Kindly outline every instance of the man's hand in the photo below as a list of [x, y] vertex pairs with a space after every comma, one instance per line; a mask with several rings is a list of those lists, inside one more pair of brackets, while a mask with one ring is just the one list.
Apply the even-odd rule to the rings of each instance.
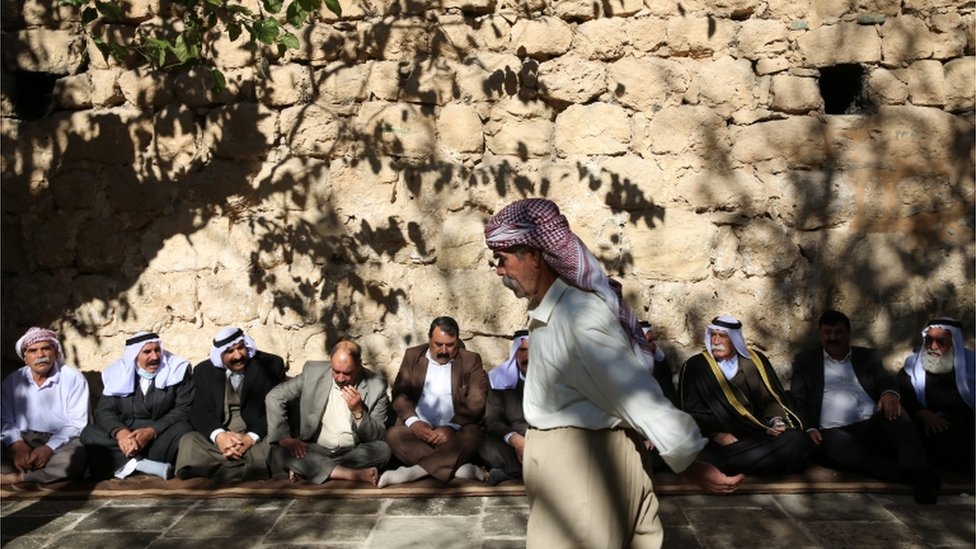
[[523, 457], [525, 445], [525, 437], [520, 434], [516, 433], [509, 437], [508, 444], [513, 447], [516, 453], [518, 461], [521, 463], [523, 462]]
[[134, 438], [140, 450], [146, 447], [152, 440], [156, 438], [157, 434], [156, 430], [151, 427], [144, 427], [131, 432], [133, 433], [130, 435]]
[[947, 419], [926, 409], [922, 409], [917, 413], [923, 424], [926, 436], [930, 436], [941, 433], [949, 429], [950, 424]]
[[889, 392], [882, 395], [879, 400], [877, 405], [876, 410], [882, 412], [885, 418], [889, 420], [896, 420], [901, 413], [901, 406], [899, 397], [895, 393]]
[[433, 430], [433, 433], [429, 442], [432, 446], [438, 447], [448, 442], [453, 437], [456, 432], [451, 426], [442, 426]]
[[738, 438], [730, 433], [721, 432], [711, 435], [711, 440], [720, 446], [727, 446], [732, 444], [738, 442]]
[[307, 444], [300, 439], [292, 438], [286, 438], [278, 441], [278, 445], [286, 449], [294, 459], [303, 459], [307, 452]]
[[242, 442], [237, 433], [225, 431], [217, 435], [215, 441], [218, 449], [225, 458], [232, 460], [237, 460], [242, 458], [244, 452], [242, 450]]
[[37, 447], [31, 451], [30, 460], [30, 465], [33, 470], [39, 470], [44, 468], [48, 463], [54, 453], [54, 450], [45, 444]]
[[125, 457], [131, 457], [139, 452], [139, 446], [132, 432], [126, 428], [122, 428], [116, 432], [115, 437], [121, 451]]
[[350, 385], [346, 385], [341, 388], [341, 392], [344, 399], [350, 412], [354, 413], [365, 413], [365, 407], [363, 404], [362, 397], [358, 391]]
[[710, 493], [725, 494], [734, 492], [739, 486], [745, 477], [741, 474], [731, 477], [726, 475], [713, 465], [705, 462], [695, 461], [686, 469], [681, 474], [686, 478], [694, 482]]
[[769, 428], [767, 428], [766, 433], [771, 436], [779, 436], [787, 430], [787, 426], [785, 422], [782, 418], [777, 417], [772, 419], [771, 424]]
[[808, 431], [808, 436], [810, 437], [814, 444], [818, 446], [821, 445], [823, 438], [821, 433], [818, 429], [814, 428]]
[[18, 440], [9, 446], [9, 448], [13, 454], [13, 461], [15, 466], [19, 471], [24, 472], [31, 470], [31, 465], [32, 451], [29, 445], [22, 440]]
[[432, 439], [434, 435], [434, 432], [431, 425], [423, 421], [416, 421], [408, 428], [420, 439], [429, 444], [433, 444]]

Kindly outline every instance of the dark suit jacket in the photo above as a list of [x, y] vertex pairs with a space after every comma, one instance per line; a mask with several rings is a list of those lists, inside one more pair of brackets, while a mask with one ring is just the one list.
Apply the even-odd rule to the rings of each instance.
[[[194, 394], [194, 388], [189, 367], [188, 366], [184, 378], [180, 383], [161, 389], [153, 388], [144, 399], [151, 416], [151, 425], [159, 435], [178, 422], [187, 421]], [[134, 406], [136, 397], [132, 394], [125, 396], [101, 396], [94, 413], [94, 424], [111, 437], [122, 428], [132, 428], [135, 422]], [[133, 388], [136, 383], [134, 375]]]
[[515, 432], [524, 436], [529, 425], [524, 418], [523, 402], [524, 381], [520, 379], [515, 388], [506, 390], [491, 390], [489, 394], [484, 419], [485, 428], [488, 435], [502, 440], [507, 433]]
[[[451, 421], [461, 426], [479, 423], [484, 413], [489, 387], [488, 377], [483, 367], [480, 355], [460, 348], [452, 365], [452, 396], [454, 415]], [[393, 386], [393, 407], [397, 415], [397, 423], [401, 424], [416, 414], [416, 409], [425, 381], [428, 365], [426, 354], [428, 344], [423, 344], [407, 349]]]
[[[824, 380], [823, 347], [818, 348], [799, 354], [794, 358], [791, 391], [804, 424], [807, 428], [819, 427], [823, 398]], [[851, 347], [851, 356], [854, 372], [861, 386], [876, 403], [885, 391], [898, 391], [897, 377], [886, 370], [875, 350], [861, 347]]]
[[[301, 374], [278, 385], [270, 391], [266, 397], [269, 441], [273, 442], [292, 437], [286, 404], [298, 398], [299, 429], [297, 438], [307, 442], [314, 442], [318, 438], [321, 427], [321, 420], [333, 387], [333, 380], [330, 361], [307, 361]], [[357, 427], [352, 420], [352, 430], [356, 437], [356, 444], [384, 439], [386, 431], [385, 427], [389, 406], [386, 377], [364, 369], [365, 375], [356, 387], [362, 398], [367, 411]]]
[[[240, 412], [248, 432], [252, 432], [263, 438], [267, 435], [267, 417], [265, 405], [265, 397], [272, 388], [285, 379], [285, 368], [283, 359], [276, 355], [257, 351], [245, 366], [240, 395]], [[223, 427], [228, 418], [224, 414], [224, 402], [227, 379], [225, 369], [215, 367], [209, 359], [198, 363], [193, 370], [193, 380], [195, 387], [195, 393], [190, 415], [190, 421], [195, 430], [207, 437], [216, 429]]]

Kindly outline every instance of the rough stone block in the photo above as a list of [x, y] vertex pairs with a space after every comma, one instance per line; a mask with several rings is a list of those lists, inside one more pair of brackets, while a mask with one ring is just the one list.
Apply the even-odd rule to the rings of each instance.
[[65, 30], [31, 29], [4, 33], [2, 43], [3, 57], [6, 71], [15, 70], [31, 72], [40, 72], [61, 75], [75, 74], [83, 62], [84, 42], [80, 34]]
[[875, 68], [868, 73], [865, 79], [865, 87], [868, 95], [876, 104], [903, 104], [908, 98], [909, 93], [907, 84], [894, 73], [892, 71], [882, 68]]
[[818, 118], [796, 116], [785, 120], [773, 120], [731, 130], [732, 156], [736, 161], [746, 164], [776, 159], [782, 159], [789, 167], [818, 166], [825, 160], [825, 141], [823, 124]]
[[492, 15], [473, 18], [457, 14], [446, 14], [438, 17], [438, 28], [435, 40], [444, 43], [441, 55], [447, 55], [453, 58], [459, 59], [478, 52], [502, 51], [508, 49], [511, 32], [511, 23], [501, 15]]
[[666, 105], [678, 105], [688, 88], [690, 77], [687, 70], [677, 62], [665, 59], [649, 58], [638, 59], [627, 57], [610, 64], [607, 74], [607, 89], [623, 105], [639, 111], [654, 111]]
[[278, 116], [276, 112], [256, 103], [239, 103], [213, 109], [207, 116], [207, 121], [203, 135], [205, 148], [209, 149], [215, 156], [227, 158], [239, 158], [258, 157], [267, 154], [271, 145], [276, 140], [276, 129]]
[[373, 58], [410, 61], [419, 56], [425, 56], [431, 52], [430, 47], [431, 32], [426, 23], [421, 19], [408, 18], [402, 17], [393, 19], [389, 17], [377, 22], [362, 22], [358, 30], [360, 43], [366, 54]]
[[175, 103], [171, 103], [157, 113], [153, 122], [154, 134], [154, 147], [162, 165], [171, 165], [177, 170], [188, 170], [192, 168], [192, 163], [197, 157], [197, 141], [199, 130], [193, 112]]
[[465, 101], [471, 101], [478, 102], [516, 95], [524, 84], [525, 74], [522, 63], [516, 56], [509, 54], [482, 53], [464, 60], [456, 69], [456, 83], [460, 94], [458, 99]]
[[665, 107], [651, 115], [634, 117], [634, 149], [644, 157], [655, 155], [680, 155], [691, 153], [701, 158], [720, 157], [728, 155], [728, 130], [725, 120], [712, 109], [703, 106], [681, 105]]
[[803, 33], [796, 41], [803, 59], [803, 66], [821, 67], [844, 63], [877, 63], [881, 61], [881, 40], [876, 27], [859, 25], [855, 23], [839, 23], [835, 25], [825, 26]]
[[626, 19], [624, 30], [624, 34], [628, 37], [629, 44], [638, 50], [647, 53], [655, 52], [658, 50], [667, 46], [667, 20], [654, 17], [641, 17], [639, 18], [630, 18]]
[[151, 118], [147, 114], [131, 108], [114, 108], [96, 111], [88, 110], [55, 115], [48, 119], [53, 128], [73, 128], [70, 132], [60, 131], [54, 135], [54, 147], [63, 162], [72, 162], [87, 160], [108, 164], [133, 164], [141, 152], [147, 150], [152, 133]]
[[318, 105], [313, 104], [290, 107], [282, 110], [280, 116], [280, 126], [281, 134], [286, 137], [289, 146], [293, 154], [302, 157], [308, 156], [320, 158], [327, 158], [337, 153], [335, 149], [341, 132], [342, 122], [335, 113]]
[[277, 65], [270, 67], [268, 76], [258, 83], [256, 91], [259, 98], [266, 105], [277, 107], [287, 106], [309, 101], [311, 97], [311, 85], [308, 67], [292, 63], [283, 66]]
[[605, 103], [596, 103], [588, 105], [571, 105], [556, 118], [555, 146], [561, 156], [584, 155], [613, 155], [625, 153], [629, 146], [631, 137], [629, 116], [625, 110], [618, 106]]
[[573, 54], [586, 59], [610, 60], [619, 58], [623, 55], [626, 45], [631, 37], [627, 34], [628, 20], [623, 18], [613, 17], [615, 18], [604, 18], [586, 22], [578, 25], [573, 41]]
[[[318, 101], [335, 104], [351, 104], [366, 99], [369, 92], [386, 94], [393, 93], [392, 97], [385, 97], [381, 99], [395, 100], [398, 92], [398, 75], [395, 62], [372, 62], [350, 66], [343, 62], [336, 62], [316, 71], [317, 80], [313, 88], [315, 91], [313, 95]], [[391, 64], [392, 72], [382, 76], [392, 76], [393, 82], [387, 82], [377, 77], [377, 86], [367, 89], [367, 78], [379, 63]]]
[[783, 225], [770, 219], [763, 218], [751, 220], [738, 230], [738, 248], [743, 272], [748, 276], [774, 276], [784, 274], [796, 263], [800, 256], [797, 244], [793, 242], [789, 233]]
[[789, 46], [789, 31], [786, 23], [781, 20], [750, 19], [741, 23], [737, 36], [738, 50], [742, 56], [748, 59], [755, 59], [775, 57], [784, 54]]
[[540, 157], [547, 156], [551, 150], [551, 142], [554, 131], [554, 122], [544, 119], [519, 119], [515, 117], [497, 116], [493, 112], [492, 119], [485, 126], [486, 149], [494, 154], [518, 156], [522, 158]]
[[382, 102], [368, 102], [363, 104], [357, 119], [356, 124], [375, 147], [388, 154], [413, 158], [425, 158], [433, 154], [435, 141], [435, 121], [432, 113], [427, 109], [407, 104], [393, 104]]
[[92, 105], [92, 88], [90, 76], [86, 74], [78, 74], [61, 78], [56, 81], [52, 94], [58, 107], [64, 109], [79, 109], [90, 108]]
[[490, 12], [493, 8], [495, 4], [495, 0], [444, 0], [441, 5], [441, 9], [457, 9], [467, 13], [483, 13]]
[[974, 110], [974, 92], [976, 88], [976, 57], [969, 56], [950, 61], [944, 65], [945, 97], [945, 103], [946, 109], [952, 112], [962, 112]]
[[713, 106], [719, 113], [727, 116], [736, 110], [756, 108], [760, 91], [759, 84], [750, 62], [744, 59], [734, 59], [726, 55], [710, 61], [704, 61], [700, 63], [696, 87], [704, 104]]
[[118, 75], [118, 83], [120, 91], [128, 103], [140, 109], [149, 109], [162, 106], [172, 101], [174, 97], [174, 80], [172, 75], [168, 73], [162, 73], [144, 68], [122, 72]]
[[483, 125], [480, 117], [475, 109], [468, 105], [453, 103], [445, 106], [439, 112], [437, 124], [439, 140], [438, 145], [452, 151], [464, 153], [481, 153], [484, 149]]
[[667, 31], [668, 45], [673, 55], [697, 58], [709, 57], [716, 54], [728, 53], [737, 31], [737, 24], [729, 20], [693, 15], [689, 15], [682, 17], [673, 17], [667, 21]]
[[91, 101], [93, 106], [100, 107], [107, 107], [116, 106], [122, 103], [125, 99], [118, 87], [117, 83], [120, 70], [116, 69], [93, 69], [89, 71], [91, 82]]
[[600, 4], [584, 0], [557, 0], [553, 2], [553, 14], [560, 19], [569, 20], [585, 21], [594, 19], [600, 16], [602, 11]]
[[[367, 97], [372, 100], [395, 101], [399, 96], [400, 84], [401, 80], [398, 63], [394, 61], [374, 61], [369, 63], [365, 71]], [[354, 91], [347, 86], [355, 84], [355, 75], [350, 75], [347, 80], [349, 84], [341, 86], [350, 93]], [[327, 97], [329, 92], [326, 86]]]
[[484, 237], [484, 221], [478, 213], [469, 211], [464, 213], [452, 213], [446, 216], [442, 224], [437, 245], [438, 252], [436, 266], [440, 269], [446, 271], [454, 271], [460, 269], [473, 270], [479, 267], [485, 252]]
[[638, 225], [629, 233], [634, 242], [659, 242], [668, 244], [659, 246], [634, 246], [631, 250], [634, 272], [641, 276], [656, 280], [693, 282], [706, 279], [709, 275], [712, 250], [716, 241], [717, 228], [705, 218], [695, 213], [669, 207], [667, 214], [660, 224], [651, 229]]
[[772, 110], [800, 114], [819, 109], [822, 103], [819, 87], [816, 80], [812, 78], [797, 77], [786, 75], [778, 75], [771, 78]]
[[910, 102], [915, 105], [932, 106], [942, 106], [945, 102], [946, 92], [943, 66], [941, 62], [936, 60], [924, 60], [913, 63], [907, 70]]
[[522, 18], [513, 25], [511, 33], [511, 44], [517, 51], [519, 55], [527, 55], [534, 58], [543, 59], [564, 54], [569, 50], [572, 43], [573, 34], [569, 24], [557, 18], [549, 16], [544, 16], [536, 19], [527, 20]]
[[453, 99], [454, 89], [454, 68], [446, 59], [430, 58], [418, 58], [413, 60], [409, 72], [402, 81], [401, 87], [400, 100], [431, 105], [442, 105]]
[[606, 70], [603, 63], [581, 59], [568, 54], [552, 60], [546, 61], [540, 64], [538, 70], [538, 87], [540, 96], [559, 104], [586, 103], [599, 96], [606, 91]]
[[882, 27], [882, 43], [883, 63], [888, 66], [903, 66], [911, 63], [915, 60], [929, 58], [933, 53], [933, 45], [936, 41], [924, 21], [916, 17], [907, 15], [887, 19]]

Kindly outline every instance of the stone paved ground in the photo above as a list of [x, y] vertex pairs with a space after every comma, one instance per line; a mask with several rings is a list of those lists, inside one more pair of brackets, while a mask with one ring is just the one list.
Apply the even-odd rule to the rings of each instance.
[[[213, 549], [254, 547], [387, 548], [412, 547], [509, 549], [524, 546], [527, 505], [524, 497], [464, 497], [458, 498], [355, 500], [323, 499], [215, 499], [190, 501], [173, 499], [46, 501], [0, 500], [0, 533], [4, 546], [11, 549], [40, 547], [114, 549], [162, 548]], [[908, 495], [848, 494], [770, 494], [721, 496], [664, 496], [660, 507], [667, 538], [664, 546], [676, 548], [858, 548], [975, 547], [974, 498], [968, 495], [942, 496], [937, 506], [917, 506]]]

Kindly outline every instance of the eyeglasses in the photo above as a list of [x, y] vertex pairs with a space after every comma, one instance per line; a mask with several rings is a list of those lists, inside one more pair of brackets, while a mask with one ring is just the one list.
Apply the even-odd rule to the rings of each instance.
[[939, 348], [946, 348], [950, 347], [952, 342], [950, 338], [946, 337], [942, 337], [938, 338], [930, 336], [925, 336], [923, 339], [924, 344], [927, 348], [929, 346], [934, 342]]

